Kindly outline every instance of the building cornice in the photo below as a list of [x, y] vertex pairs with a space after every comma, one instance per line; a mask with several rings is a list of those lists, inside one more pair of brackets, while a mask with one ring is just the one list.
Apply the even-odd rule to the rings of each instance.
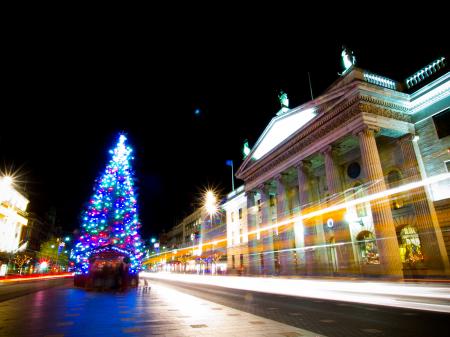
[[[346, 98], [339, 104], [333, 105], [329, 111], [324, 110], [313, 122], [285, 142], [269, 154], [241, 171], [238, 177], [246, 182], [246, 190], [248, 190], [247, 186], [253, 188], [260, 176], [266, 176], [267, 172], [273, 171], [278, 166], [296, 156], [305, 149], [316, 143], [335, 130], [344, 126], [348, 128], [347, 132], [351, 134], [351, 121], [360, 116], [360, 121], [358, 125], [362, 123], [367, 114], [372, 115], [376, 115], [395, 120], [409, 125], [411, 119], [403, 105], [398, 105], [372, 97], [372, 96], [361, 94], [359, 90], [351, 96]], [[371, 122], [369, 117], [367, 122]], [[404, 130], [409, 129], [406, 126]]]

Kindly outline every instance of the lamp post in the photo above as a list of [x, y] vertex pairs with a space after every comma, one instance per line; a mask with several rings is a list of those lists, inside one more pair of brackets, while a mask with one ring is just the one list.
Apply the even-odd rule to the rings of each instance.
[[217, 199], [213, 191], [212, 192], [211, 190], [206, 193], [204, 206], [206, 210], [210, 217], [210, 224], [212, 228], [213, 221], [213, 217], [214, 215], [217, 211]]

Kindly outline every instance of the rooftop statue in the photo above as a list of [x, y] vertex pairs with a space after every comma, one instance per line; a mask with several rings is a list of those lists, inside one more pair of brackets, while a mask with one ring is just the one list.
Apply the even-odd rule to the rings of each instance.
[[281, 108], [289, 108], [289, 100], [287, 94], [282, 90], [281, 90], [279, 96], [278, 94], [279, 101], [280, 99]]
[[279, 94], [278, 97], [280, 101], [281, 108], [279, 112], [276, 114], [279, 115], [285, 113], [285, 112], [289, 111], [289, 100], [287, 94], [282, 89]]
[[344, 71], [339, 75], [344, 75], [351, 67], [355, 65], [356, 61], [356, 59], [352, 51], [343, 46], [343, 49], [341, 53], [342, 61], [344, 69]]

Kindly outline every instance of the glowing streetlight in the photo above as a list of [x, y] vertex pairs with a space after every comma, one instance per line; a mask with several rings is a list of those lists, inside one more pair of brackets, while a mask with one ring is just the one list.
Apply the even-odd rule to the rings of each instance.
[[217, 212], [217, 207], [216, 203], [217, 201], [216, 197], [212, 191], [207, 191], [205, 199], [205, 203], [204, 206], [206, 210], [211, 217]]
[[[210, 225], [212, 229], [213, 223], [213, 216], [217, 211], [217, 199], [213, 191], [207, 191], [206, 194], [204, 203], [204, 207], [210, 217]], [[199, 246], [199, 250], [201, 253], [201, 243]], [[214, 245], [213, 247], [213, 255], [214, 253]]]
[[10, 176], [6, 176], [2, 177], [0, 181], [2, 186], [8, 187], [12, 186], [13, 182], [14, 182], [12, 177]]

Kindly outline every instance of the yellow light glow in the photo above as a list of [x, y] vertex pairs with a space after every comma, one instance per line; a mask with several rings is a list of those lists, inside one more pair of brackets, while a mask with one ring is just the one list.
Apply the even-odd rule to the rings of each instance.
[[[249, 231], [246, 235], [260, 235], [261, 232], [271, 230], [282, 226], [291, 225], [295, 223], [302, 223], [303, 220], [312, 218], [336, 211], [340, 211], [359, 204], [373, 201], [396, 194], [406, 192], [417, 188], [422, 187], [446, 180], [450, 178], [450, 173], [445, 173], [414, 182], [406, 184], [380, 192], [362, 197], [349, 201], [344, 200], [343, 202], [339, 202], [331, 206], [318, 209], [315, 207], [316, 210], [308, 212], [308, 209], [302, 214], [298, 216], [290, 218], [284, 221], [277, 222], [272, 225], [259, 228], [253, 231]], [[200, 248], [201, 251], [201, 246], [214, 245], [227, 241], [226, 236], [224, 239], [207, 242], [203, 242], [202, 245], [195, 245], [177, 250], [180, 252], [191, 249], [195, 251]], [[302, 248], [302, 250], [318, 247], [320, 246], [309, 245]], [[151, 258], [154, 258], [163, 254], [163, 253], [151, 255]], [[208, 191], [207, 196], [208, 198], [208, 194], [214, 196], [213, 192]], [[347, 218], [346, 220], [353, 220], [348, 218], [351, 215], [345, 214]], [[345, 243], [337, 243], [333, 245], [340, 245]], [[286, 249], [290, 251], [295, 249]]]
[[205, 208], [207, 212], [211, 215], [215, 214], [217, 211], [217, 207], [216, 203], [217, 201], [216, 197], [212, 191], [207, 191], [205, 199]]
[[12, 177], [10, 176], [5, 176], [1, 178], [1, 184], [6, 187], [10, 187], [13, 183], [14, 181]]

